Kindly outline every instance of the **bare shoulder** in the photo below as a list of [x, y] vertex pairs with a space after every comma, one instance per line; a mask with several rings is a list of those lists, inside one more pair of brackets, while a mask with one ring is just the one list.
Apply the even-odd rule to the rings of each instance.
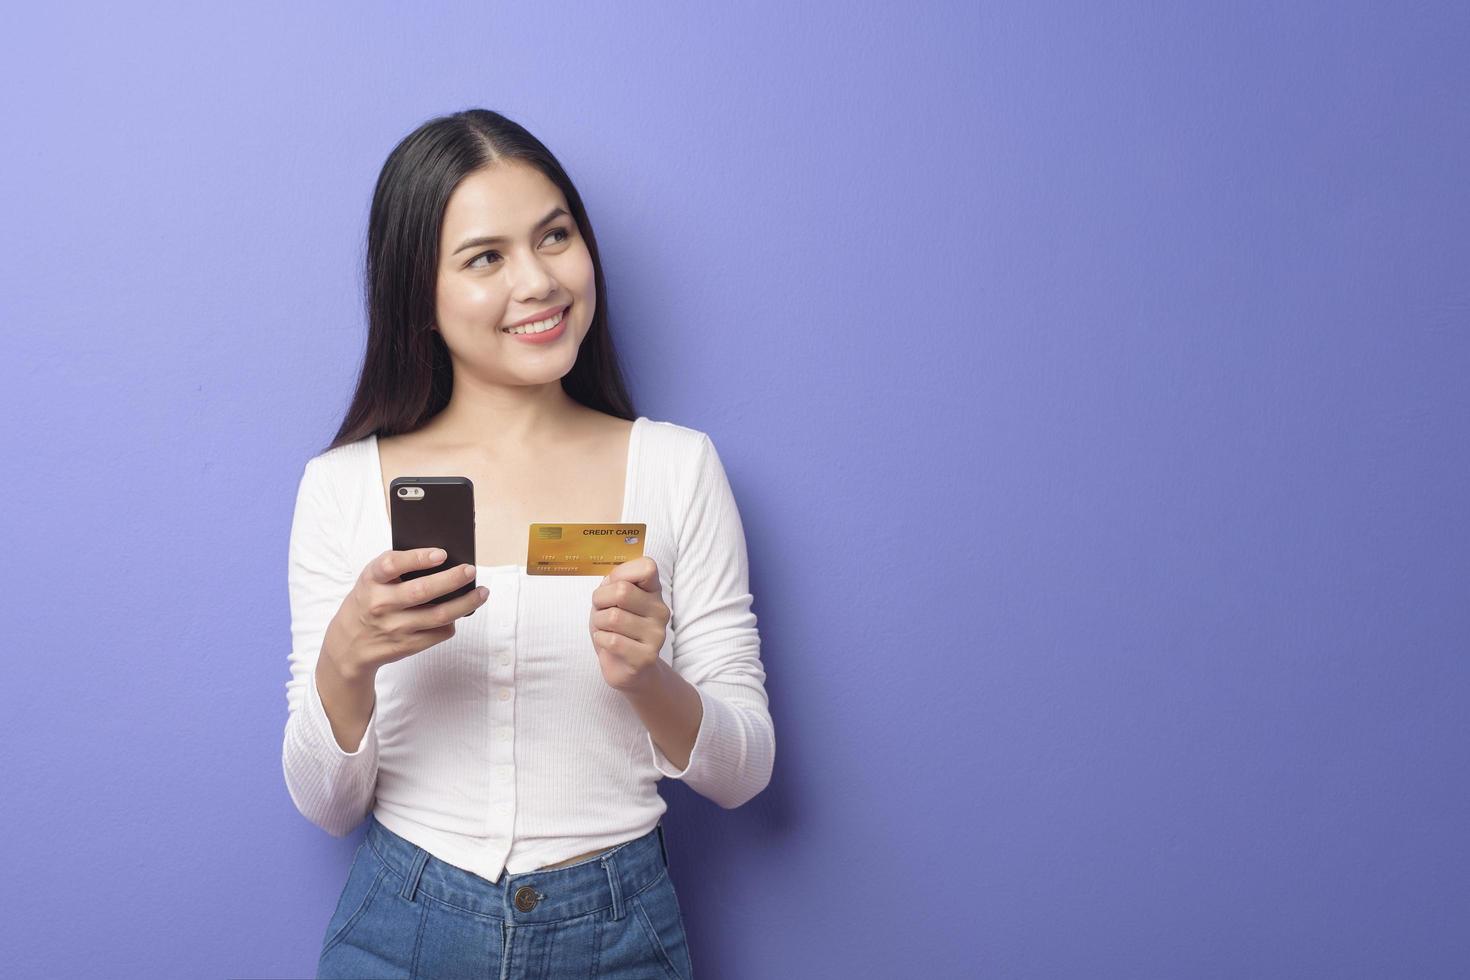
[[559, 440], [564, 451], [574, 455], [596, 455], [604, 452], [612, 456], [620, 456], [622, 447], [628, 446], [634, 421], [589, 409], [580, 416], [568, 429], [563, 439]]
[[583, 420], [589, 431], [603, 438], [609, 435], [623, 433], [629, 431], [633, 425], [633, 421], [592, 409], [588, 409], [584, 414]]
[[393, 435], [381, 435], [377, 437], [378, 456], [385, 470], [422, 465], [451, 454], [456, 447], [451, 443], [445, 442], [435, 430], [420, 429]]

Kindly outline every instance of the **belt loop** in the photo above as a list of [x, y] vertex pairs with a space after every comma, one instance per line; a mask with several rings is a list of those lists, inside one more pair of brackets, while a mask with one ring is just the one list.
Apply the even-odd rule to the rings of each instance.
[[426, 850], [420, 847], [415, 847], [415, 855], [407, 872], [400, 894], [406, 901], [413, 902], [415, 897], [416, 887], [424, 867], [430, 855]]
[[665, 867], [669, 865], [664, 831], [661, 821], [656, 827], [661, 856]]
[[600, 861], [607, 875], [612, 898], [612, 920], [619, 920], [624, 916], [624, 910], [623, 899], [621, 893], [620, 880], [616, 866], [616, 857], [612, 852], [603, 856]]

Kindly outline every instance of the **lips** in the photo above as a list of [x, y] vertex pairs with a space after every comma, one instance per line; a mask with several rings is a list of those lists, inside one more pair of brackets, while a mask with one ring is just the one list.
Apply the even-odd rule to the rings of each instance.
[[571, 303], [552, 308], [501, 328], [503, 332], [516, 327], [531, 325], [555, 317], [559, 312], [564, 315]]
[[500, 331], [522, 344], [535, 347], [552, 345], [557, 343], [564, 337], [568, 335], [569, 327], [569, 315], [565, 310], [559, 315], [552, 318], [556, 321], [555, 326], [542, 329], [538, 332], [533, 332], [523, 328], [516, 330], [504, 330]]

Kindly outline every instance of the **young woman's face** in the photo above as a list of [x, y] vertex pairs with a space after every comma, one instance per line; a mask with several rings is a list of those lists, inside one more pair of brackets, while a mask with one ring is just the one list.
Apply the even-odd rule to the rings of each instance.
[[[572, 368], [580, 345], [590, 327], [597, 299], [592, 258], [560, 190], [537, 169], [516, 161], [506, 161], [469, 174], [459, 183], [447, 203], [441, 234], [436, 296], [437, 326], [459, 370], [468, 370], [500, 383], [539, 384], [558, 380]], [[551, 318], [560, 312], [563, 318], [548, 334], [516, 336], [505, 329], [524, 321]]]

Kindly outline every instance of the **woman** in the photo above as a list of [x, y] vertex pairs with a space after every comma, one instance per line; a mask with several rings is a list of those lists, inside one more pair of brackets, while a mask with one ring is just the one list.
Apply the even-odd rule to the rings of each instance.
[[[774, 750], [740, 516], [717, 452], [704, 432], [634, 414], [614, 352], [598, 248], [579, 194], [553, 155], [521, 126], [492, 111], [471, 110], [431, 120], [401, 141], [382, 168], [372, 203], [367, 240], [368, 343], [356, 393], [334, 442], [304, 466], [291, 530], [289, 572], [293, 643], [282, 763], [288, 789], [302, 815], [337, 837], [369, 821], [323, 943], [317, 972], [324, 977], [690, 977], [692, 969], [679, 906], [668, 872], [657, 779], [675, 777], [728, 809], [749, 800], [769, 782]], [[393, 551], [387, 489], [397, 475], [466, 475], [475, 487], [477, 562], [402, 581], [402, 573], [443, 563], [431, 550]], [[526, 575], [529, 523], [646, 523], [643, 557], [618, 564], [608, 577]], [[479, 587], [441, 605], [426, 602], [473, 579]]]

